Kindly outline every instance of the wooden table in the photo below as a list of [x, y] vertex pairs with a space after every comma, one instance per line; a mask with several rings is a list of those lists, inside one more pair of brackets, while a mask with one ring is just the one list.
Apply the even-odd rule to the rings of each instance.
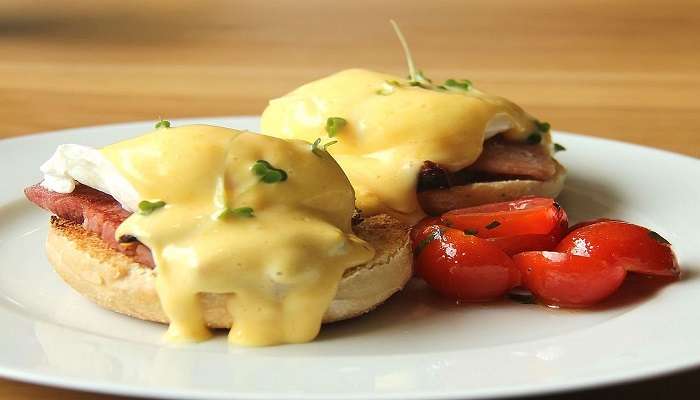
[[[407, 36], [418, 64], [430, 77], [470, 78], [483, 90], [509, 97], [541, 119], [549, 121], [554, 128], [642, 144], [700, 157], [700, 6], [696, 0], [674, 0], [661, 3], [652, 0], [564, 1], [531, 0], [379, 1], [356, 0], [342, 4], [320, 1], [136, 1], [110, 0], [38, 1], [6, 0], [0, 3], [0, 138], [70, 127], [157, 118], [259, 114], [270, 98], [281, 95], [301, 83], [346, 67], [358, 66], [405, 74], [403, 55], [387, 20], [395, 17]], [[700, 387], [700, 370], [656, 380], [577, 394], [567, 398], [593, 399], [603, 397], [650, 399], [662, 394], [691, 399]], [[0, 380], [0, 399], [54, 398], [110, 398]]]

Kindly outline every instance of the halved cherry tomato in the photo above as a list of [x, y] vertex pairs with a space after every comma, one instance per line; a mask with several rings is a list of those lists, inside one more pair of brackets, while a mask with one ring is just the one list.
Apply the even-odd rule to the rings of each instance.
[[546, 304], [564, 307], [584, 307], [592, 305], [606, 298], [616, 291], [625, 279], [626, 273], [625, 269], [617, 265], [612, 265], [603, 260], [591, 257], [580, 256], [557, 252], [523, 252], [512, 257], [521, 273], [524, 285], [539, 299]]
[[490, 238], [536, 234], [547, 235], [558, 230], [565, 229], [568, 224], [567, 215], [560, 205], [552, 198], [532, 197], [526, 197], [517, 200], [490, 204], [450, 211], [441, 216], [441, 220], [445, 225], [462, 230], [482, 238]]
[[556, 251], [563, 252], [579, 256], [586, 256], [596, 259], [605, 261], [612, 265], [619, 266], [629, 271], [646, 274], [671, 277], [680, 277], [680, 271], [676, 257], [669, 242], [655, 232], [640, 226], [620, 221], [610, 220], [604, 220], [585, 225], [569, 233], [556, 247]]
[[484, 205], [451, 211], [440, 217], [443, 224], [464, 230], [466, 232], [483, 238], [502, 249], [506, 254], [511, 255], [526, 251], [543, 250], [553, 250], [565, 233], [568, 226], [568, 220], [565, 211], [551, 198], [526, 197], [518, 200]]
[[445, 296], [458, 301], [475, 302], [489, 301], [500, 297], [520, 283], [519, 273], [511, 259], [497, 247], [473, 235], [467, 235], [459, 230], [436, 225], [432, 225], [425, 228], [416, 238], [419, 242], [414, 251], [417, 272], [430, 286]]
[[[553, 250], [559, 242], [563, 234], [562, 229], [557, 229], [554, 233], [545, 235], [535, 234], [500, 237], [484, 239], [490, 243], [498, 247], [508, 255], [513, 255], [524, 251], [545, 250]], [[416, 239], [427, 226], [434, 225], [448, 226], [443, 225], [439, 217], [426, 217], [417, 223], [411, 230], [410, 235], [414, 250], [418, 243]]]

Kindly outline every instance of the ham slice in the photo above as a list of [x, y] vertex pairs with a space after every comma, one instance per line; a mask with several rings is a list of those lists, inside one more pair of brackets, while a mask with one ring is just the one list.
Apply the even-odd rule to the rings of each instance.
[[468, 169], [473, 171], [495, 175], [542, 181], [550, 180], [556, 173], [556, 164], [547, 150], [544, 146], [505, 141], [498, 137], [485, 141], [483, 150], [479, 158]]
[[154, 262], [150, 250], [134, 238], [122, 238], [122, 243], [115, 238], [115, 231], [121, 223], [132, 214], [128, 211], [124, 210], [114, 198], [104, 193], [84, 185], [77, 185], [74, 191], [66, 194], [53, 192], [37, 184], [24, 189], [25, 195], [29, 200], [59, 217], [82, 225], [85, 229], [98, 235], [107, 246], [128, 256], [147, 267], [154, 267]]
[[473, 164], [466, 168], [456, 172], [450, 172], [430, 160], [425, 162], [419, 174], [418, 191], [422, 191], [448, 188], [454, 186], [460, 186], [478, 182], [487, 182], [509, 180], [527, 180], [548, 181], [556, 175], [557, 165], [545, 147], [539, 144], [535, 145], [515, 142], [508, 142], [497, 136], [485, 142], [481, 155]]

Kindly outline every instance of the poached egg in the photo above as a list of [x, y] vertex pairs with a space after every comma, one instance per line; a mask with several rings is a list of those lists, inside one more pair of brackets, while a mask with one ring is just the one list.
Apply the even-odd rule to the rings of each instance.
[[261, 127], [264, 134], [290, 139], [301, 139], [309, 141], [331, 135], [326, 126], [332, 118], [344, 120], [342, 126], [334, 131], [332, 139], [338, 142], [328, 149], [348, 176], [357, 194], [358, 207], [368, 214], [389, 213], [413, 223], [424, 215], [416, 195], [418, 174], [424, 161], [432, 161], [451, 171], [457, 171], [470, 165], [479, 157], [484, 141], [498, 133], [510, 140], [523, 140], [536, 129], [533, 119], [515, 104], [503, 98], [486, 94], [468, 85], [437, 85], [410, 81], [393, 75], [362, 69], [348, 69], [306, 84], [281, 97], [270, 101], [262, 116]]
[[170, 322], [166, 337], [174, 341], [194, 341], [207, 339], [211, 335], [205, 324], [200, 299], [202, 292], [227, 295], [228, 308], [234, 323], [229, 335], [230, 342], [256, 346], [310, 341], [318, 334], [324, 314], [331, 302], [345, 270], [371, 260], [375, 249], [352, 233], [351, 220], [355, 207], [354, 192], [343, 171], [327, 152], [304, 141], [288, 140], [213, 126], [195, 125], [161, 129], [98, 149], [75, 145], [62, 145], [41, 168], [44, 174], [43, 187], [62, 193], [72, 192], [77, 181], [111, 195], [133, 213], [117, 228], [116, 237], [133, 236], [151, 250], [156, 266], [156, 288], [162, 307]]

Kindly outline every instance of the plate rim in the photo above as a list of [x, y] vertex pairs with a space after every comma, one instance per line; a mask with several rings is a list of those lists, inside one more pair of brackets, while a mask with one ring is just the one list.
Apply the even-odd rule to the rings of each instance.
[[[422, 393], [401, 394], [371, 393], [372, 398], [381, 399], [403, 398], [408, 399], [444, 399], [467, 398], [501, 398], [517, 396], [528, 396], [560, 393], [590, 388], [600, 388], [620, 384], [635, 382], [647, 379], [666, 376], [688, 370], [700, 366], [700, 358], [694, 360], [690, 357], [682, 362], [669, 362], [661, 366], [656, 364], [643, 370], [636, 369], [632, 372], [617, 374], [603, 378], [599, 376], [585, 379], [580, 379], [573, 383], [562, 382], [535, 386], [529, 384], [512, 386], [500, 389], [494, 393], [493, 389], [489, 389], [489, 393], [480, 393], [449, 392], [428, 394]], [[140, 387], [131, 389], [128, 383], [102, 382], [90, 382], [84, 378], [64, 377], [14, 369], [0, 363], [0, 377], [38, 385], [97, 393], [155, 398], [232, 398], [224, 393], [201, 390]], [[590, 141], [602, 143], [610, 142], [633, 148], [638, 151], [649, 151], [695, 163], [700, 167], [700, 159], [692, 156], [636, 143], [565, 131], [552, 130], [553, 137], [560, 135]], [[61, 134], [80, 134], [91, 129], [129, 127], [133, 125], [151, 123], [151, 120], [112, 123], [102, 125], [86, 126], [39, 132], [7, 138], [0, 139], [0, 153], [6, 143], [38, 140], [47, 136]], [[223, 116], [180, 118], [170, 119], [175, 123], [206, 123], [214, 120], [219, 121], [260, 120], [258, 115], [238, 115], [234, 116]], [[321, 394], [290, 395], [286, 394], [285, 399], [310, 398], [315, 399], [328, 397]], [[264, 394], [260, 395], [245, 394], [245, 398], [260, 399], [280, 398]], [[339, 396], [334, 394], [335, 399], [352, 399], [365, 398], [366, 395]], [[19, 318], [32, 319], [23, 315]]]

